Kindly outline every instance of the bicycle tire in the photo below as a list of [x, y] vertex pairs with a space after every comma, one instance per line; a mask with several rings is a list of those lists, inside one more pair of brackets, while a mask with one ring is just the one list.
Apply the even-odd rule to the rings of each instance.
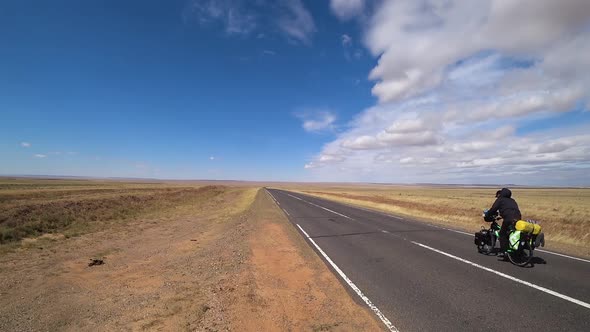
[[517, 266], [523, 267], [529, 264], [533, 257], [533, 249], [528, 241], [517, 250], [509, 252], [507, 252], [509, 260], [511, 263]]

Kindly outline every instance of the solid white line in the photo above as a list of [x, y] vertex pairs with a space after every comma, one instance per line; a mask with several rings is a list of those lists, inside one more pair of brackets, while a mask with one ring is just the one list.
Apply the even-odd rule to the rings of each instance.
[[453, 229], [445, 228], [443, 226], [443, 230], [444, 228], [445, 230], [461, 234], [472, 236], [474, 236], [474, 234], [473, 233], [469, 233]]
[[394, 218], [400, 220], [404, 220], [404, 218], [400, 217], [394, 215], [386, 214], [386, 216]]
[[313, 203], [302, 199], [292, 195], [288, 194], [286, 194], [292, 197], [307, 203], [309, 204], [325, 210], [340, 216], [350, 219], [350, 220], [354, 220], [354, 219], [350, 217], [332, 210], [319, 205]]
[[305, 231], [298, 223], [297, 225], [298, 227], [306, 237], [316, 248], [324, 258], [336, 271], [340, 276], [356, 293], [369, 307], [380, 319], [386, 326], [389, 331], [398, 331], [397, 329], [369, 299], [362, 292], [343, 272], [330, 258], [316, 243]]
[[535, 249], [538, 251], [555, 255], [567, 258], [576, 260], [585, 262], [590, 263], [590, 260], [580, 258], [567, 255], [554, 252], [544, 250], [540, 249]]
[[[267, 192], [272, 198], [275, 202], [276, 204], [280, 206], [280, 204], [268, 190], [267, 191]], [[283, 208], [281, 208], [287, 216], [290, 216], [290, 214]]]
[[277, 202], [273, 195], [269, 192], [271, 191], [266, 190], [267, 194], [276, 202]]
[[438, 253], [462, 262], [484, 270], [516, 282], [536, 289], [546, 293], [560, 298], [586, 308], [590, 309], [590, 304], [582, 301], [554, 291], [531, 283], [497, 271], [478, 264], [442, 251], [428, 246], [411, 240], [412, 243], [427, 249]]

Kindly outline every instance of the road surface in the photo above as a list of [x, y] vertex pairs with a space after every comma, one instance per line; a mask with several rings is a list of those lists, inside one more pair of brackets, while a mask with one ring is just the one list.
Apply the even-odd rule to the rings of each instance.
[[517, 267], [496, 257], [478, 254], [471, 234], [440, 227], [402, 217], [355, 207], [298, 193], [268, 188], [269, 193], [308, 242], [345, 285], [355, 299], [368, 306], [382, 322], [385, 330], [404, 331], [590, 331], [590, 261], [543, 252], [535, 251], [537, 264], [528, 268]]

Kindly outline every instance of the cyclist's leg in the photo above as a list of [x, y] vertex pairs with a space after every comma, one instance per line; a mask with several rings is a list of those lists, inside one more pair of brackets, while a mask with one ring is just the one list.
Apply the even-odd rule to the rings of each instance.
[[505, 253], [509, 246], [507, 222], [503, 222], [501, 228], [499, 232], [500, 250], [501, 253]]
[[500, 251], [502, 252], [506, 252], [509, 247], [509, 234], [512, 228], [511, 226], [514, 224], [514, 220], [504, 220], [501, 226], [499, 233], [500, 247]]

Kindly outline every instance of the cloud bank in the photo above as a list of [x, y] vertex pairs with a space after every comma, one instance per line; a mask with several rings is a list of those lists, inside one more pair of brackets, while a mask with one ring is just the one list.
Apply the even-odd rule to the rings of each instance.
[[[511, 183], [590, 185], [590, 125], [589, 121], [561, 126], [551, 120], [588, 110], [590, 98], [590, 24], [590, 2], [582, 0], [553, 1], [549, 0], [429, 1], [398, 0], [378, 2], [368, 20], [364, 34], [366, 48], [379, 60], [368, 76], [375, 82], [372, 92], [380, 103], [361, 112], [335, 140], [325, 145], [320, 153], [306, 165], [318, 179], [337, 180], [404, 182]], [[340, 18], [360, 15], [365, 5], [345, 11], [345, 4], [357, 3], [331, 0], [332, 11]]]

